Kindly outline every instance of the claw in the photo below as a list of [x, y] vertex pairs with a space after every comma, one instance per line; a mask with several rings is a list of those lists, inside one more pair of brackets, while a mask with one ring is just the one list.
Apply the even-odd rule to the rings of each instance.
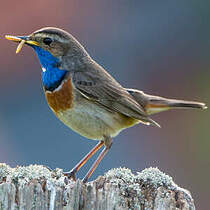
[[88, 179], [89, 178], [85, 177], [82, 179], [82, 181], [84, 184], [87, 183]]
[[73, 179], [71, 180], [76, 181], [76, 173], [74, 171], [71, 171], [67, 172], [63, 172], [63, 175], [67, 177], [69, 179]]

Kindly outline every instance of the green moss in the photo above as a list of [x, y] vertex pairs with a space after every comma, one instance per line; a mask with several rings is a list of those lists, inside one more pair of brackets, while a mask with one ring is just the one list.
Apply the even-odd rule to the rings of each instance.
[[141, 172], [137, 172], [136, 178], [137, 182], [139, 180], [143, 180], [143, 182], [148, 183], [154, 187], [157, 188], [161, 186], [165, 186], [169, 189], [171, 186], [175, 185], [173, 181], [172, 177], [169, 176], [162, 172], [157, 168], [152, 168], [152, 167], [145, 169]]
[[20, 186], [23, 186], [28, 183], [32, 180], [36, 180], [40, 181], [43, 180], [47, 180], [53, 184], [60, 185], [58, 186], [63, 186], [65, 185], [64, 178], [66, 178], [62, 175], [62, 171], [61, 169], [57, 169], [53, 171], [51, 171], [47, 168], [41, 165], [18, 166], [16, 168], [12, 168], [7, 165], [3, 163], [1, 164], [0, 165], [0, 182], [4, 181], [9, 180], [11, 180]]
[[11, 172], [11, 168], [7, 165], [4, 163], [0, 163], [0, 182], [4, 181], [2, 180], [5, 179]]
[[143, 195], [142, 190], [153, 187], [153, 188], [157, 188], [161, 186], [165, 186], [166, 188], [170, 189], [175, 186], [176, 186], [171, 177], [167, 175], [162, 172], [157, 168], [148, 168], [144, 170], [141, 172], [137, 172], [137, 174], [136, 175], [132, 173], [130, 169], [124, 168], [119, 168], [115, 169], [112, 169], [105, 174], [106, 179], [113, 185], [119, 186], [121, 194], [127, 197], [132, 194], [133, 196], [134, 194], [141, 199]]

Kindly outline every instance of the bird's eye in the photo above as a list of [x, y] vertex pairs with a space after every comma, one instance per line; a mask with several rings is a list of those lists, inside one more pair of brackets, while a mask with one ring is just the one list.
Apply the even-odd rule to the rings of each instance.
[[52, 43], [52, 39], [48, 37], [47, 37], [43, 39], [43, 43], [47, 45], [50, 45]]

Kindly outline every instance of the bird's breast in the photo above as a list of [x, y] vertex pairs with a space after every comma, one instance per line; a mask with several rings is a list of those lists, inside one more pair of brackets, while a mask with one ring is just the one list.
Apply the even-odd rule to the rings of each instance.
[[69, 79], [62, 82], [60, 86], [53, 91], [45, 91], [46, 98], [50, 107], [57, 117], [66, 125], [81, 135], [86, 137], [90, 139], [101, 140], [105, 136], [109, 136], [113, 137], [117, 135], [120, 131], [128, 127], [130, 127], [138, 123], [140, 121], [116, 112], [111, 112], [100, 105], [86, 98], [77, 91], [71, 81], [73, 80]]
[[64, 111], [73, 107], [73, 100], [74, 96], [73, 95], [73, 88], [71, 78], [67, 80], [65, 80], [63, 81], [60, 86], [53, 91], [45, 91], [45, 95], [48, 103], [51, 109], [56, 113], [61, 112], [59, 111]]

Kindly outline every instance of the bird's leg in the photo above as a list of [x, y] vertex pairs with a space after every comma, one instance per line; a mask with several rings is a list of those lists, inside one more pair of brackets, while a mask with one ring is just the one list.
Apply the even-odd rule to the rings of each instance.
[[73, 169], [68, 172], [63, 172], [63, 174], [69, 178], [72, 178], [73, 180], [77, 180], [76, 179], [75, 175], [78, 170], [94, 155], [104, 144], [104, 141], [100, 141], [85, 157], [81, 160], [80, 161]]
[[85, 176], [82, 181], [84, 182], [82, 183], [86, 183], [87, 182], [89, 178], [95, 170], [101, 161], [109, 150], [111, 148], [112, 144], [112, 139], [110, 137], [106, 137], [104, 141], [104, 145], [105, 147], [99, 155], [98, 157], [93, 164], [86, 175]]

